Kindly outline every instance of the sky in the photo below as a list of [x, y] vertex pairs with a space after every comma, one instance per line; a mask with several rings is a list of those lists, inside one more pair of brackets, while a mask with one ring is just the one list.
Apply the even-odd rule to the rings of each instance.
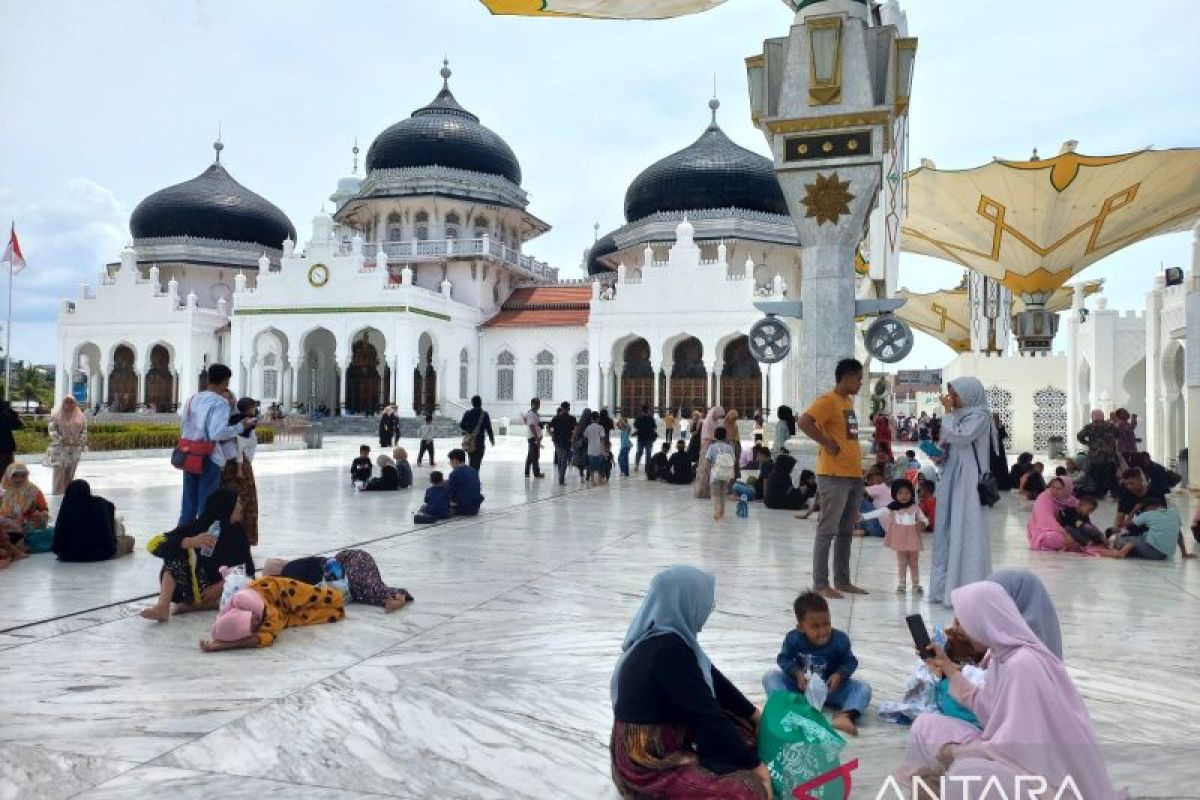
[[[52, 361], [55, 319], [62, 298], [73, 298], [129, 240], [128, 215], [145, 195], [198, 174], [209, 164], [219, 124], [225, 146], [221, 160], [240, 182], [280, 206], [307, 240], [312, 217], [350, 168], [354, 137], [364, 153], [376, 134], [434, 98], [443, 57], [449, 57], [457, 99], [510, 144], [520, 160], [533, 212], [554, 228], [525, 249], [575, 278], [597, 222], [602, 234], [621, 225], [624, 189], [644, 167], [695, 140], [706, 125], [715, 80], [722, 128], [738, 143], [767, 155], [765, 138], [750, 124], [744, 58], [760, 52], [764, 38], [785, 35], [792, 16], [780, 0], [732, 0], [705, 14], [665, 21], [595, 21], [493, 17], [475, 0], [119, 0], [0, 0], [6, 35], [0, 58], [0, 220], [15, 220], [29, 267], [15, 279], [12, 356], [37, 362]], [[1027, 158], [1035, 146], [1047, 157], [1072, 138], [1086, 155], [1200, 145], [1200, 19], [1191, 0], [1055, 2], [1016, 0], [989, 3], [907, 0], [910, 34], [920, 38], [911, 111], [910, 164], [928, 156], [941, 168], [966, 168], [998, 157]], [[1160, 265], [1189, 267], [1191, 234], [1181, 232], [1129, 247], [1086, 270], [1083, 278], [1106, 278], [1110, 308], [1139, 309]], [[934, 259], [903, 255], [899, 283], [917, 292], [957, 285], [962, 270]], [[940, 367], [953, 357], [949, 349], [921, 333], [903, 368]]]

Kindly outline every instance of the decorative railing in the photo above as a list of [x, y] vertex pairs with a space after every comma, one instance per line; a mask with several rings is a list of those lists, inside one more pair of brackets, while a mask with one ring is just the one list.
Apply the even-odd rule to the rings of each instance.
[[387, 256], [389, 262], [402, 263], [459, 257], [479, 257], [492, 259], [523, 271], [534, 277], [550, 280], [557, 279], [557, 270], [546, 263], [523, 254], [500, 241], [489, 237], [456, 239], [391, 241], [376, 243], [364, 243], [363, 248], [364, 260], [373, 260], [381, 249]]

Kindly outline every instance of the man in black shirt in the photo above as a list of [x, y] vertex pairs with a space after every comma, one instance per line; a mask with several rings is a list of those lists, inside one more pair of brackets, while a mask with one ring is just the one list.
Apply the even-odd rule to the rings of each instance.
[[669, 474], [668, 481], [673, 484], [689, 484], [693, 480], [692, 463], [687, 452], [685, 442], [681, 439], [676, 442], [676, 450], [670, 457], [668, 461], [669, 467]]
[[460, 428], [464, 435], [464, 450], [469, 436], [473, 441], [473, 446], [467, 454], [469, 465], [478, 472], [485, 450], [485, 436], [492, 446], [496, 444], [489, 414], [482, 409], [482, 398], [477, 395], [471, 398], [472, 408], [465, 412], [460, 422]]
[[1136, 468], [1128, 468], [1122, 474], [1117, 500], [1117, 512], [1113, 526], [1110, 530], [1118, 535], [1128, 527], [1143, 501], [1152, 496], [1151, 487], [1142, 471]]
[[652, 454], [652, 446], [657, 436], [657, 425], [648, 405], [642, 405], [641, 414], [634, 420], [634, 429], [637, 442], [637, 448], [635, 458], [635, 471], [637, 471], [642, 459], [643, 451], [648, 465]]
[[557, 413], [547, 424], [547, 429], [550, 433], [555, 450], [555, 463], [559, 484], [565, 484], [565, 474], [572, 461], [572, 437], [577, 425], [577, 420], [570, 412], [570, 404], [564, 401], [559, 407]]

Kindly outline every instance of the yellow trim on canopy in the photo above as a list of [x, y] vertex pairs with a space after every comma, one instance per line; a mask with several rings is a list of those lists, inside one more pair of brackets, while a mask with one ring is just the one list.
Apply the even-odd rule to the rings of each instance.
[[1145, 151], [1139, 151], [1131, 153], [1109, 156], [1085, 156], [1070, 152], [1062, 153], [1052, 158], [1029, 161], [1011, 161], [999, 160], [1001, 164], [1017, 169], [1028, 170], [1051, 169], [1050, 178], [1051, 185], [1059, 192], [1064, 191], [1077, 177], [1081, 166], [1106, 166], [1127, 160]]
[[686, 15], [705, 11], [725, 2], [727, 0], [479, 0], [493, 14], [501, 15], [609, 19], [661, 19]]

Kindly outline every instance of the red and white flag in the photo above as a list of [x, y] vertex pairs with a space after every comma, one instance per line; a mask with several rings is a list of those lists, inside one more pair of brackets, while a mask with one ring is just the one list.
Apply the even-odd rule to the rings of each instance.
[[15, 223], [10, 232], [10, 238], [2, 256], [0, 262], [8, 264], [11, 274], [15, 275], [19, 273], [24, 269], [26, 265], [15, 230]]

